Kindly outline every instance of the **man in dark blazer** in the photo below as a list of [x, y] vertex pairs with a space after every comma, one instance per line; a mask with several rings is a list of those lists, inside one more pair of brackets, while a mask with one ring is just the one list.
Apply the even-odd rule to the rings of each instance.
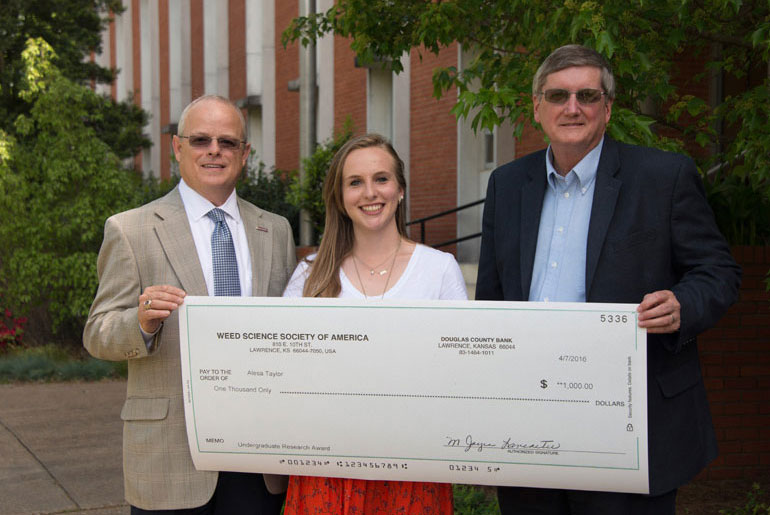
[[[222, 294], [213, 249], [215, 227], [227, 226], [236, 265], [234, 271], [240, 292], [227, 295], [280, 296], [296, 264], [294, 241], [287, 219], [262, 210], [237, 196], [234, 188], [249, 155], [244, 118], [239, 109], [226, 98], [212, 95], [200, 97], [186, 107], [179, 120], [179, 134], [173, 137], [173, 147], [182, 178], [178, 187], [163, 197], [141, 207], [112, 216], [106, 221], [104, 239], [98, 258], [99, 287], [84, 330], [84, 346], [95, 357], [108, 360], [128, 360], [127, 397], [121, 413], [123, 421], [123, 460], [125, 495], [133, 515], [172, 513], [176, 515], [276, 515], [280, 512], [288, 478], [283, 476], [195, 470], [190, 454], [184, 416], [179, 342], [178, 309], [186, 295]], [[224, 221], [212, 221], [208, 212], [224, 212]]]
[[555, 50], [542, 64], [533, 81], [534, 114], [549, 139], [550, 147], [497, 168], [491, 175], [486, 198], [476, 298], [482, 300], [638, 303], [639, 326], [648, 330], [648, 378], [649, 464], [650, 495], [521, 488], [498, 488], [502, 514], [659, 514], [674, 513], [676, 490], [716, 457], [717, 448], [699, 362], [695, 336], [715, 324], [737, 297], [741, 274], [716, 226], [694, 163], [686, 156], [619, 143], [604, 135], [614, 99], [614, 79], [608, 64], [598, 52], [575, 44]]

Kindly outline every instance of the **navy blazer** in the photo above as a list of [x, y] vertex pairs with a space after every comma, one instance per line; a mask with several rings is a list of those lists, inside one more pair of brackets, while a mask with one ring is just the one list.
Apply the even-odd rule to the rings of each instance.
[[[741, 274], [707, 204], [701, 179], [692, 160], [679, 154], [619, 143], [605, 136], [597, 173], [586, 248], [586, 302], [640, 303], [646, 293], [672, 289], [681, 305], [681, 329], [674, 334], [648, 335], [648, 403], [650, 490], [653, 495], [665, 493], [686, 483], [717, 455], [717, 447], [702, 377], [695, 336], [715, 324], [737, 297]], [[546, 180], [545, 149], [496, 168], [490, 177], [483, 217], [481, 251], [476, 291], [476, 300], [528, 301]]]

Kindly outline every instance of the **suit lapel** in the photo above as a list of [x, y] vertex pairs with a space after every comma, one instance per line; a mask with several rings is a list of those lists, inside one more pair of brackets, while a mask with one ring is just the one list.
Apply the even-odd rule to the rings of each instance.
[[591, 286], [610, 223], [614, 214], [618, 196], [622, 182], [615, 177], [620, 167], [617, 145], [612, 139], [606, 136], [597, 170], [596, 182], [588, 233], [586, 256], [586, 297], [588, 301]]
[[535, 169], [528, 171], [529, 181], [521, 190], [520, 209], [520, 225], [519, 229], [520, 239], [520, 271], [522, 291], [521, 298], [526, 301], [529, 297], [535, 256], [544, 194], [546, 186], [545, 160], [546, 152], [542, 151], [543, 159], [541, 164]]
[[183, 289], [190, 295], [208, 295], [207, 288], [186, 213], [177, 187], [159, 201], [156, 208], [154, 230], [169, 262]]
[[238, 198], [239, 210], [243, 221], [251, 257], [252, 277], [252, 296], [267, 296], [271, 269], [273, 228], [272, 223], [267, 218], [262, 216], [262, 210]]

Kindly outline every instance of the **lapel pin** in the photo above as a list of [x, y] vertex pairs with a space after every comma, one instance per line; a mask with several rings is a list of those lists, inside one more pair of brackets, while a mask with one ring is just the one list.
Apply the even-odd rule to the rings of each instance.
[[267, 234], [268, 230], [266, 227], [262, 226], [257, 226], [257, 230], [259, 231], [266, 232]]

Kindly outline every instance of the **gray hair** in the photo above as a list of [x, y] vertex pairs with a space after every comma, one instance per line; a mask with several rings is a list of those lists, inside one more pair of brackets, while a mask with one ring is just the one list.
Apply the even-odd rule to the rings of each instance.
[[601, 69], [601, 86], [609, 100], [615, 100], [615, 80], [609, 64], [601, 54], [592, 49], [581, 45], [572, 44], [560, 47], [553, 51], [543, 62], [538, 69], [533, 79], [532, 90], [533, 95], [540, 95], [548, 75], [574, 66], [591, 66]]
[[187, 105], [181, 113], [177, 128], [177, 135], [184, 135], [184, 128], [187, 116], [192, 107], [204, 101], [217, 101], [230, 106], [237, 113], [241, 127], [241, 139], [245, 139], [246, 135], [246, 121], [240, 108], [229, 99], [220, 95], [209, 94], [198, 97]]

